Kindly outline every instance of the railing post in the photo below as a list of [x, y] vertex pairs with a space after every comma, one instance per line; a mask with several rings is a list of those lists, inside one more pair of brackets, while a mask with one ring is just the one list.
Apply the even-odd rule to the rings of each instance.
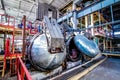
[[[20, 74], [21, 80], [24, 80], [26, 74], [26, 76], [27, 80], [32, 80], [32, 79], [28, 71], [20, 57], [19, 56], [19, 61], [18, 61], [20, 64], [19, 68], [20, 66]], [[18, 75], [18, 77], [19, 77], [19, 76]]]
[[21, 80], [24, 80], [24, 71], [22, 65], [21, 68]]

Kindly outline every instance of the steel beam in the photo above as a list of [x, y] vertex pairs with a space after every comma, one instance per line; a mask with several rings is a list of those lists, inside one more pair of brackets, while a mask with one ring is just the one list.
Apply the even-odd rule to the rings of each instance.
[[50, 5], [55, 1], [53, 0], [51, 0], [49, 4]]
[[19, 1], [19, 5], [18, 14], [17, 17], [18, 17], [20, 12], [21, 0]]
[[[77, 13], [77, 18], [79, 18], [83, 16], [87, 15], [91, 13], [99, 10], [106, 7], [116, 3], [119, 2], [120, 2], [120, 0], [110, 0], [112, 1], [108, 0], [100, 0], [100, 2], [98, 2], [85, 8], [81, 10]], [[67, 19], [67, 17], [65, 16], [71, 15], [69, 14], [67, 15], [63, 16], [63, 17], [58, 19], [57, 22], [59, 23]], [[70, 16], [69, 17], [69, 18], [73, 16], [72, 15]], [[73, 13], [72, 12], [72, 14], [73, 14]]]
[[1, 0], [2, 9], [5, 10], [4, 2], [5, 1]]
[[[4, 14], [8, 15], [6, 13], [4, 2], [5, 1], [1, 0], [2, 10], [4, 10]], [[7, 23], [7, 15], [5, 18], [5, 19]]]
[[29, 18], [30, 14], [31, 14], [33, 9], [35, 5], [35, 2], [33, 2], [33, 4], [29, 12], [29, 16], [28, 14], [27, 19]]

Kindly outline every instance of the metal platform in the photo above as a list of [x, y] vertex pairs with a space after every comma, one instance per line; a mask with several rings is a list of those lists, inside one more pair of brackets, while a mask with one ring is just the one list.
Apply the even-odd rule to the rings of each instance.
[[[4, 55], [0, 55], [0, 60], [4, 60]], [[16, 58], [16, 54], [14, 54], [11, 58], [14, 59]], [[6, 59], [11, 59], [9, 58], [11, 57], [6, 57]], [[22, 57], [22, 54], [19, 54], [20, 57]]]
[[101, 53], [104, 55], [111, 56], [115, 56], [120, 57], [120, 52], [111, 52], [109, 53]]

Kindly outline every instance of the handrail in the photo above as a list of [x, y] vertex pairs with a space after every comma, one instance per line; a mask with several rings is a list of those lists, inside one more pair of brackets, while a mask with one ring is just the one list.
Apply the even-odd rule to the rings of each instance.
[[[10, 59], [10, 70], [12, 70], [12, 65], [15, 63], [12, 62], [12, 58], [15, 57], [16, 59], [16, 64], [15, 62], [16, 69], [15, 69], [17, 73], [17, 76], [18, 80], [24, 80], [25, 77], [27, 80], [32, 80], [32, 79], [28, 71], [20, 57], [21, 54], [14, 54], [14, 42], [15, 30], [15, 18], [10, 16], [7, 16], [8, 20], [7, 21], [8, 24], [6, 26], [4, 23], [0, 22], [0, 25], [4, 26], [2, 27], [7, 27], [8, 28], [9, 27], [13, 29], [12, 45], [12, 52], [10, 52], [10, 39], [8, 38], [6, 39], [5, 48], [6, 48], [4, 58], [4, 63], [2, 76], [4, 76], [4, 72], [6, 68], [6, 60], [8, 56]], [[10, 18], [13, 18], [14, 20], [13, 19], [13, 24], [12, 27], [9, 23], [10, 23]], [[0, 15], [1, 16], [5, 16], [7, 15], [1, 14]]]
[[20, 80], [24, 80], [25, 77], [27, 80], [32, 80], [32, 78], [29, 73], [23, 62], [19, 56], [18, 57], [16, 61], [17, 61], [17, 65], [16, 63], [17, 67], [17, 79]]
[[[5, 25], [6, 22], [6, 26], [9, 26], [12, 27], [10, 26], [14, 27], [15, 25], [15, 17], [6, 15], [7, 14], [0, 14], [1, 18], [0, 23], [2, 23], [2, 25]], [[5, 22], [2, 21], [2, 18], [3, 16], [7, 18], [7, 21]], [[12, 25], [10, 25], [10, 23], [11, 21], [12, 23]], [[12, 18], [12, 21], [11, 20]]]

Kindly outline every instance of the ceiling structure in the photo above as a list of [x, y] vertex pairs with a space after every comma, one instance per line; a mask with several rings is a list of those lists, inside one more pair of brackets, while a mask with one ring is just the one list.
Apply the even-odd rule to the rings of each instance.
[[21, 20], [24, 14], [25, 16], [26, 14], [27, 20], [34, 22], [36, 18], [36, 12], [37, 8], [36, 10], [37, 6], [38, 8], [37, 4], [38, 6], [38, 2], [45, 3], [46, 3], [55, 7], [58, 9], [61, 9], [62, 8], [67, 4], [72, 1], [74, 0], [0, 0], [0, 13], [2, 13], [2, 12], [8, 15], [13, 16], [16, 18], [16, 23], [19, 23]]

